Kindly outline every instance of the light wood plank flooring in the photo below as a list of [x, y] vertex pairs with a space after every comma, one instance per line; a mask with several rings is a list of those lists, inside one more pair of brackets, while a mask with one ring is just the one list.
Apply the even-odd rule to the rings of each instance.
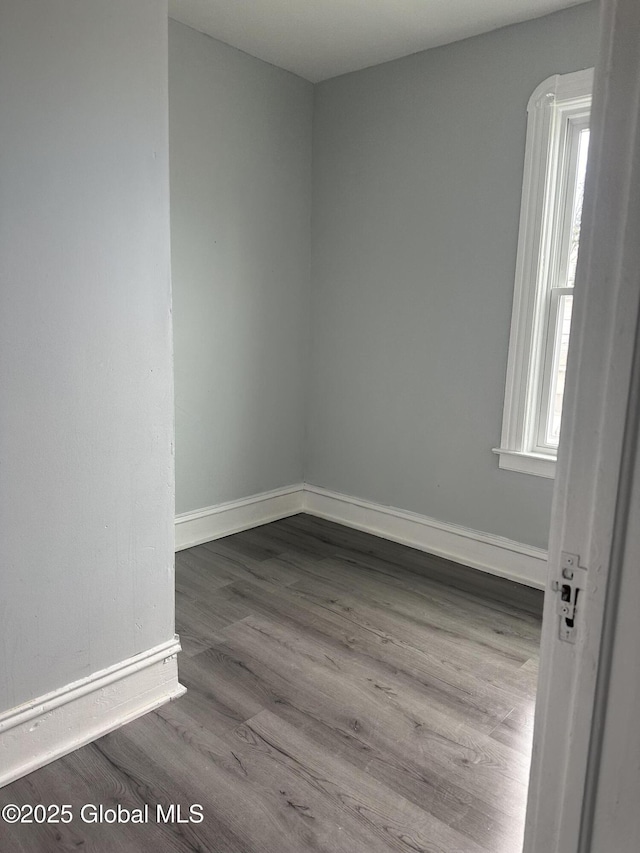
[[[0, 822], [0, 851], [31, 853], [78, 850], [106, 852], [214, 851], [218, 853], [372, 853], [430, 851], [442, 853], [520, 853], [530, 755], [542, 594], [332, 523], [301, 515], [176, 554], [177, 629], [183, 642], [179, 677], [189, 691], [183, 698], [0, 790], [0, 803], [72, 803], [77, 814], [70, 825], [8, 826]], [[194, 802], [202, 805], [205, 819], [199, 824], [83, 824], [76, 816], [84, 803], [135, 808], [180, 803], [183, 817]]]

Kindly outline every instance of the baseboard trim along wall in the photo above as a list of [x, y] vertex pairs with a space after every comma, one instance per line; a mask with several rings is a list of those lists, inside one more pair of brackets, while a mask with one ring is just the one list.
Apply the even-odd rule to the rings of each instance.
[[209, 541], [302, 512], [302, 499], [304, 487], [302, 483], [264, 492], [238, 500], [209, 507], [193, 512], [177, 515], [175, 521], [175, 550], [179, 551]]
[[502, 537], [439, 521], [416, 513], [382, 505], [308, 484], [297, 484], [176, 517], [176, 550], [183, 549], [302, 512], [323, 518], [463, 564], [487, 573], [503, 577], [539, 589], [545, 589], [547, 574], [547, 551]]
[[177, 654], [180, 650], [179, 638], [174, 639], [8, 711], [0, 714], [0, 787], [10, 783], [182, 695], [186, 690], [178, 683]]
[[545, 589], [547, 572], [547, 551], [491, 534], [456, 525], [441, 522], [423, 515], [378, 504], [311, 485], [304, 485], [304, 511], [312, 515], [334, 521], [480, 570], [540, 589]]

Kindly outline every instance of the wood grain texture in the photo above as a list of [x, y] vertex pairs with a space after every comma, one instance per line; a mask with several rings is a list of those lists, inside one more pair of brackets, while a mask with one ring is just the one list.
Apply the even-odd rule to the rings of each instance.
[[[69, 825], [10, 825], [0, 822], [0, 849], [29, 853], [74, 850], [127, 852], [208, 851], [215, 853], [385, 853], [391, 851], [449, 853], [520, 853], [530, 757], [542, 594], [336, 524], [300, 515], [176, 554], [177, 623], [183, 642], [179, 676], [189, 691], [183, 698], [0, 790], [0, 803], [71, 803], [76, 819]], [[85, 802], [130, 808], [151, 804], [151, 821], [144, 825], [83, 824], [78, 815]], [[156, 823], [155, 804], [203, 805], [203, 823]]]

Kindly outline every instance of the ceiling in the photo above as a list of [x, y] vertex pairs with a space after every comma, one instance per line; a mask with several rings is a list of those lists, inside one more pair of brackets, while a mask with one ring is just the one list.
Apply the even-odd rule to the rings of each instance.
[[171, 17], [261, 59], [315, 82], [528, 19], [581, 3], [587, 0], [169, 0], [169, 13]]

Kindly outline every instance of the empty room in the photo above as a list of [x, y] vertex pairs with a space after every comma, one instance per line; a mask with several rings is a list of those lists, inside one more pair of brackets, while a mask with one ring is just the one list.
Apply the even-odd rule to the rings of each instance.
[[640, 4], [635, 0], [48, 0], [0, 0], [0, 497], [0, 853], [199, 851], [215, 853], [636, 853], [640, 846], [640, 624], [640, 454]]

